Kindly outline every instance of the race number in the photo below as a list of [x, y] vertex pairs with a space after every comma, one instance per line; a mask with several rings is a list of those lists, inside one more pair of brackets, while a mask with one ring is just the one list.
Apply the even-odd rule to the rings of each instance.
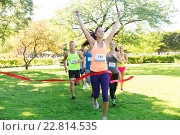
[[104, 62], [105, 62], [106, 58], [106, 55], [104, 54], [95, 54], [95, 61]]
[[109, 62], [109, 67], [115, 68], [116, 64], [117, 63]]

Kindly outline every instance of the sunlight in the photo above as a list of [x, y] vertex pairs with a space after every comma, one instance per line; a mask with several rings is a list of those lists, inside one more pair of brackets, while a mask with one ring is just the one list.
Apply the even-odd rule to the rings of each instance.
[[69, 83], [66, 83], [63, 85], [68, 86], [69, 86]]
[[32, 92], [35, 91], [39, 91], [38, 88], [34, 88], [36, 89], [29, 90], [27, 90]]
[[180, 116], [180, 113], [175, 112], [172, 110], [166, 109], [162, 111], [164, 112], [164, 113], [172, 115], [176, 115]]
[[31, 84], [35, 87], [42, 87], [51, 86], [51, 83], [44, 83], [40, 84]]
[[0, 109], [5, 109], [5, 108], [0, 106]]
[[65, 94], [62, 94], [58, 96], [62, 97], [65, 96], [63, 95]]
[[6, 100], [4, 101], [1, 102], [7, 103], [10, 102]]
[[19, 116], [31, 116], [36, 115], [30, 112], [24, 112]]
[[46, 90], [42, 90], [39, 92], [46, 92]]
[[18, 85], [30, 85], [28, 83], [24, 81], [20, 81], [20, 82], [16, 84]]

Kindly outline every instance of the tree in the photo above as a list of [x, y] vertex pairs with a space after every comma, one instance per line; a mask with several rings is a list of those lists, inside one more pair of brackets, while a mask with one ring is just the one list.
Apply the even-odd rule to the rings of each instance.
[[136, 54], [142, 54], [149, 53], [149, 54], [154, 52], [158, 50], [156, 49], [160, 49], [159, 48], [160, 43], [161, 45], [164, 43], [161, 43], [162, 37], [162, 35], [158, 32], [144, 33], [137, 34], [129, 32], [123, 33], [122, 33], [115, 37], [114, 39], [117, 43], [117, 45], [124, 45], [126, 50], [129, 52]]
[[[17, 48], [19, 52], [22, 52], [24, 61], [25, 62], [26, 70], [27, 70], [29, 65], [33, 59], [43, 52], [46, 51], [51, 51], [57, 53], [58, 53], [62, 51], [60, 47], [59, 49], [58, 43], [59, 45], [59, 41], [55, 40], [53, 37], [53, 31], [49, 29], [48, 25], [45, 21], [42, 21], [38, 22], [31, 22], [28, 27], [27, 27], [20, 31], [17, 44]], [[30, 56], [31, 53], [31, 58]]]
[[26, 26], [31, 19], [31, 15], [33, 14], [33, 0], [0, 0], [1, 4], [0, 2], [0, 39], [2, 43], [0, 44], [4, 44], [5, 43], [5, 39], [10, 36], [17, 32], [22, 28]]
[[[120, 19], [120, 24], [121, 24], [118, 30], [115, 34], [116, 35], [123, 31], [127, 31], [128, 30], [130, 25], [133, 24], [137, 27], [135, 29], [151, 27], [149, 28], [160, 28], [161, 24], [166, 23], [166, 24], [170, 24], [171, 23], [169, 19], [170, 16], [176, 11], [171, 4], [171, 0], [168, 1], [168, 3], [164, 1], [144, 0], [90, 0], [82, 1], [82, 2], [78, 0], [79, 1], [72, 2], [72, 4], [68, 7], [64, 9], [62, 9], [57, 12], [57, 16], [59, 19], [56, 23], [60, 25], [65, 25], [66, 28], [70, 31], [72, 31], [78, 33], [73, 37], [79, 37], [82, 33], [82, 32], [79, 27], [75, 13], [74, 14], [75, 9], [79, 9], [81, 11], [81, 15], [87, 28], [89, 31], [93, 31], [99, 26], [103, 26], [107, 34], [111, 28], [115, 23], [115, 22], [117, 15], [117, 10], [123, 10], [123, 13]], [[132, 31], [136, 32], [136, 29]]]
[[180, 32], [176, 31], [174, 32], [167, 32], [163, 34], [162, 44], [163, 42], [164, 44], [164, 46], [161, 45], [160, 48], [161, 50], [174, 51], [179, 51], [180, 49]]

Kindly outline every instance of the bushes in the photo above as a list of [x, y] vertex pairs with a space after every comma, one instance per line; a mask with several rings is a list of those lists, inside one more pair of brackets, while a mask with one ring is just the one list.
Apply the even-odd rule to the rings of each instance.
[[[175, 63], [180, 63], [180, 54], [176, 54], [178, 55], [151, 55], [135, 56], [128, 56], [129, 64], [138, 64], [142, 62], [145, 63]], [[59, 63], [62, 67], [63, 63], [62, 61], [63, 57], [58, 57], [60, 58], [36, 58], [31, 62], [30, 66], [34, 66], [47, 65], [59, 65]], [[24, 66], [25, 64], [23, 60], [24, 59], [0, 59], [0, 68], [7, 67], [11, 67]]]
[[10, 67], [23, 66], [23, 62], [24, 64], [23, 60], [19, 59], [2, 59], [4, 60], [0, 59], [0, 65], [1, 69], [3, 67]]
[[175, 59], [179, 59], [180, 61], [180, 54], [176, 55], [151, 55], [135, 56], [128, 56], [128, 59], [130, 64], [138, 64], [142, 62], [143, 60], [143, 63], [175, 63]]
[[[60, 61], [62, 61], [62, 58], [35, 58], [30, 64], [30, 66], [34, 66], [47, 65], [51, 65], [60, 64]], [[23, 59], [0, 59], [0, 68], [7, 67], [12, 67], [25, 66], [25, 63]]]

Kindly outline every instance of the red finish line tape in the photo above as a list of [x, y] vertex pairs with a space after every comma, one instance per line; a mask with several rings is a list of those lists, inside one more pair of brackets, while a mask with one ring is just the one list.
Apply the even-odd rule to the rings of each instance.
[[71, 80], [56, 79], [52, 79], [42, 80], [32, 80], [24, 77], [9, 73], [4, 72], [0, 72], [0, 73], [14, 77], [20, 79], [27, 81], [77, 81], [81, 80], [86, 77], [88, 76], [101, 75], [99, 74], [109, 73], [110, 75], [110, 83], [120, 82], [124, 82], [132, 79], [134, 76], [130, 76], [129, 78], [122, 80], [111, 80], [112, 74], [109, 70], [104, 71], [98, 72], [88, 73], [77, 79]]

